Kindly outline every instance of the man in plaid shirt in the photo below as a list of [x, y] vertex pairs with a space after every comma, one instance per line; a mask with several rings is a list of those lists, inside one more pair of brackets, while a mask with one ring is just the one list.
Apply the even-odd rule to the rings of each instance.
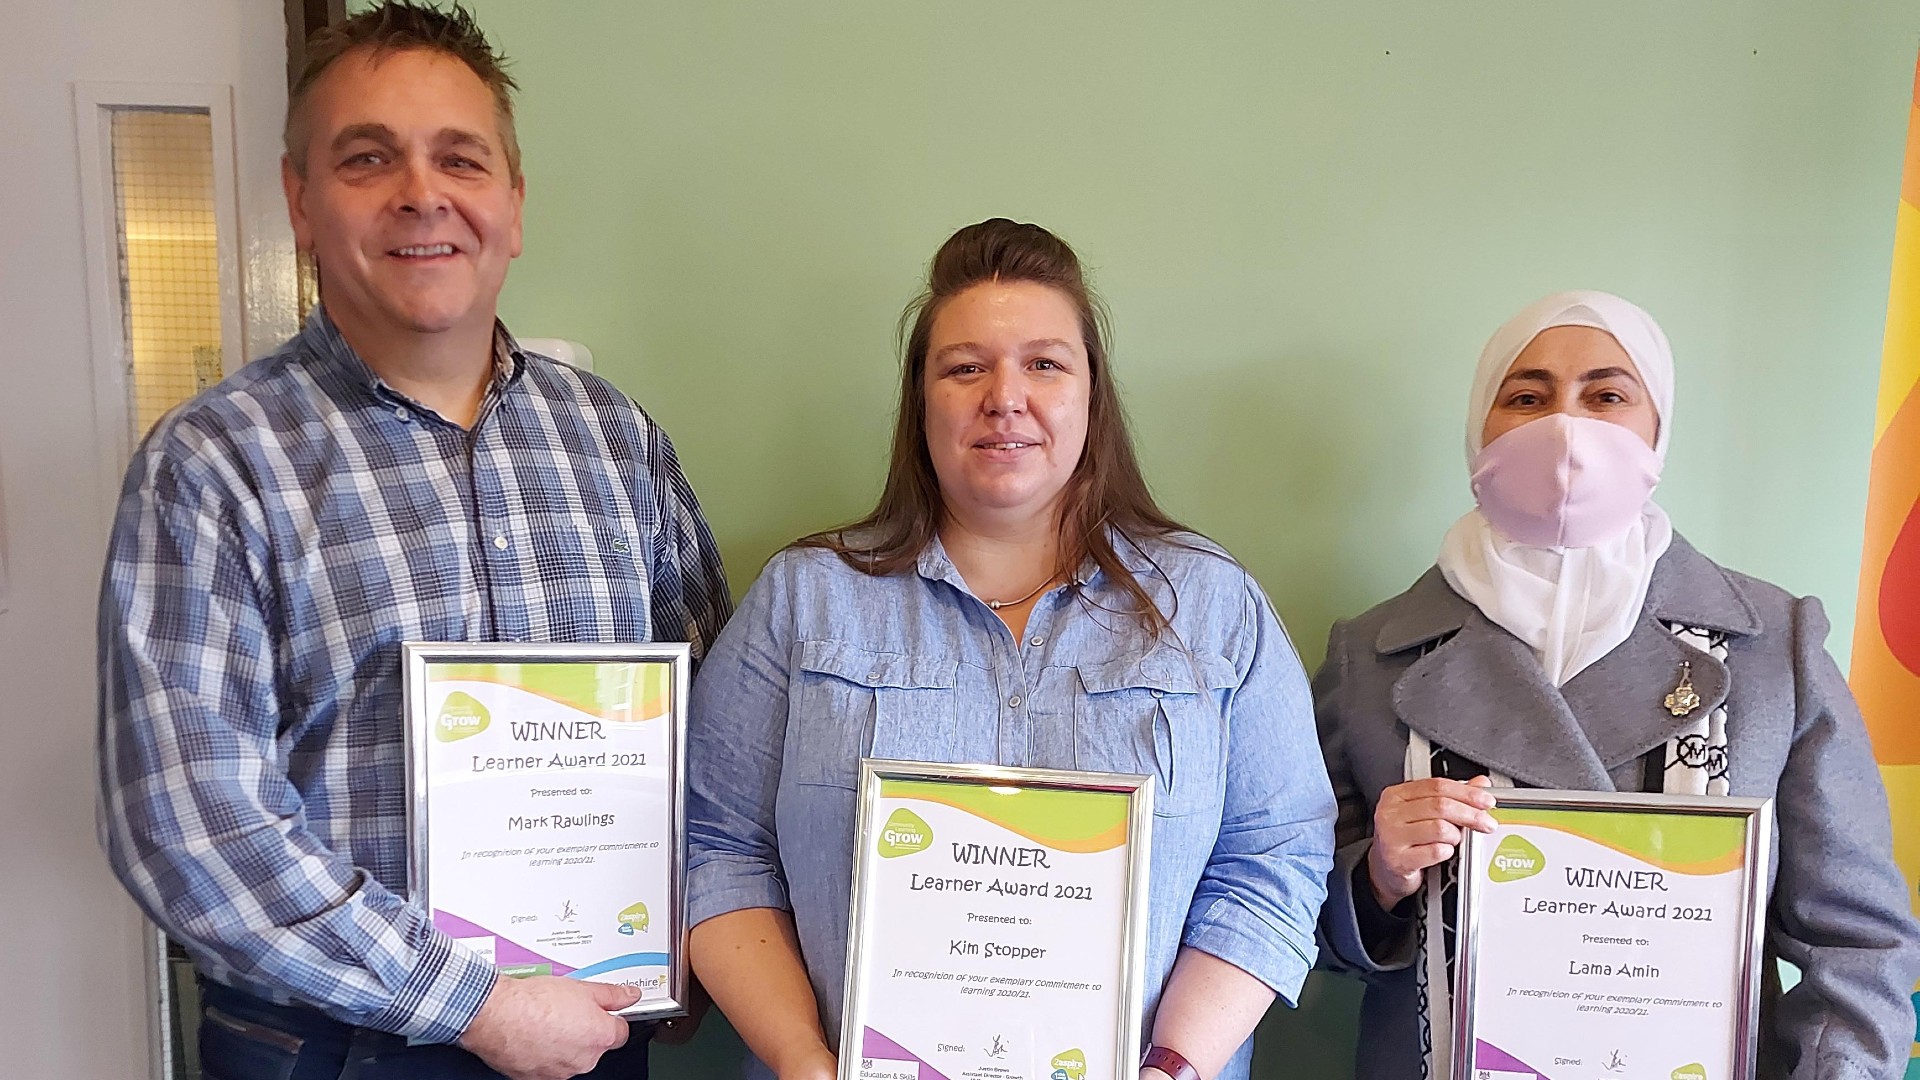
[[613, 1015], [637, 996], [619, 987], [544, 976], [505, 980], [407, 904], [404, 753], [399, 665], [401, 641], [691, 641], [697, 659], [719, 631], [730, 606], [718, 554], [667, 437], [632, 400], [601, 379], [520, 349], [494, 314], [509, 262], [520, 251], [523, 183], [502, 62], [465, 13], [387, 2], [317, 36], [289, 103], [284, 179], [297, 243], [317, 259], [323, 302], [296, 338], [166, 417], [135, 453], [122, 494], [106, 567], [101, 613], [103, 841], [115, 871], [146, 913], [193, 954], [203, 982], [202, 1049], [207, 1075], [232, 1080], [320, 1076], [557, 1078], [579, 1074], [645, 1076], [645, 1042]]

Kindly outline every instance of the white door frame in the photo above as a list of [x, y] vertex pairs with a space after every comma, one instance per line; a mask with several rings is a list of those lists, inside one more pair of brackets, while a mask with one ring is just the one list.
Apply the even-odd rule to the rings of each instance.
[[72, 85], [79, 161], [88, 300], [88, 318], [96, 416], [94, 424], [105, 522], [110, 523], [124, 469], [133, 449], [129, 346], [124, 298], [120, 288], [119, 226], [111, 141], [111, 113], [121, 109], [205, 110], [211, 121], [223, 372], [233, 372], [246, 361], [248, 344], [242, 336], [244, 295], [241, 282], [232, 87], [220, 84], [184, 84], [79, 82]]

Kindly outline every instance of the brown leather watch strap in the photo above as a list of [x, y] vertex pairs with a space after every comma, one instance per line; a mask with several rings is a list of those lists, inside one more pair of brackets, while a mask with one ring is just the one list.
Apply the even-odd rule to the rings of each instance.
[[1164, 1046], [1152, 1045], [1148, 1049], [1141, 1063], [1141, 1068], [1154, 1068], [1166, 1074], [1173, 1080], [1201, 1080], [1198, 1070], [1180, 1053]]

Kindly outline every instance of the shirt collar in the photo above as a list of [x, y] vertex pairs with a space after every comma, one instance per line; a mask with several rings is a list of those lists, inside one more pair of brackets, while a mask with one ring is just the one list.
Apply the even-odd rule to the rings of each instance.
[[936, 533], [922, 550], [916, 564], [917, 572], [928, 581], [944, 581], [964, 591], [967, 586], [945, 550], [943, 542]]
[[[945, 550], [937, 532], [919, 555], [915, 569], [922, 577], [932, 581], [944, 581], [966, 592], [967, 586]], [[1117, 529], [1108, 528], [1108, 537], [1122, 566], [1137, 576], [1151, 572], [1155, 564], [1135, 541], [1130, 540]], [[1074, 575], [1073, 583], [1082, 586], [1096, 583], [1104, 575], [1097, 562], [1089, 555], [1082, 560]]]
[[[300, 340], [306, 354], [345, 378], [351, 383], [378, 397], [417, 404], [389, 385], [360, 357], [346, 340], [321, 304], [315, 304], [301, 331]], [[526, 369], [528, 355], [497, 318], [494, 323], [493, 364], [490, 393], [503, 394], [517, 382]]]

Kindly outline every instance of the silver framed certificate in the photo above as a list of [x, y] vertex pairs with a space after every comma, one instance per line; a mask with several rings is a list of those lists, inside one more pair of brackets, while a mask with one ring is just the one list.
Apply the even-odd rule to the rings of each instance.
[[405, 643], [403, 650], [410, 844], [409, 894], [438, 928], [509, 975], [549, 974], [636, 987], [642, 998], [621, 1014], [634, 1019], [685, 1015], [688, 995], [684, 902], [685, 707], [691, 659], [687, 644]]
[[1501, 789], [1492, 835], [1469, 831], [1460, 850], [1452, 1080], [1536, 1080], [1577, 1076], [1657, 1076], [1674, 1080], [1744, 1080], [1754, 1074], [1767, 882], [1773, 832], [1771, 799]]
[[1147, 776], [862, 759], [839, 1064], [840, 1080], [1010, 1080], [1033, 1077], [1067, 1080], [1133, 1080], [1138, 1075], [1153, 787]]

